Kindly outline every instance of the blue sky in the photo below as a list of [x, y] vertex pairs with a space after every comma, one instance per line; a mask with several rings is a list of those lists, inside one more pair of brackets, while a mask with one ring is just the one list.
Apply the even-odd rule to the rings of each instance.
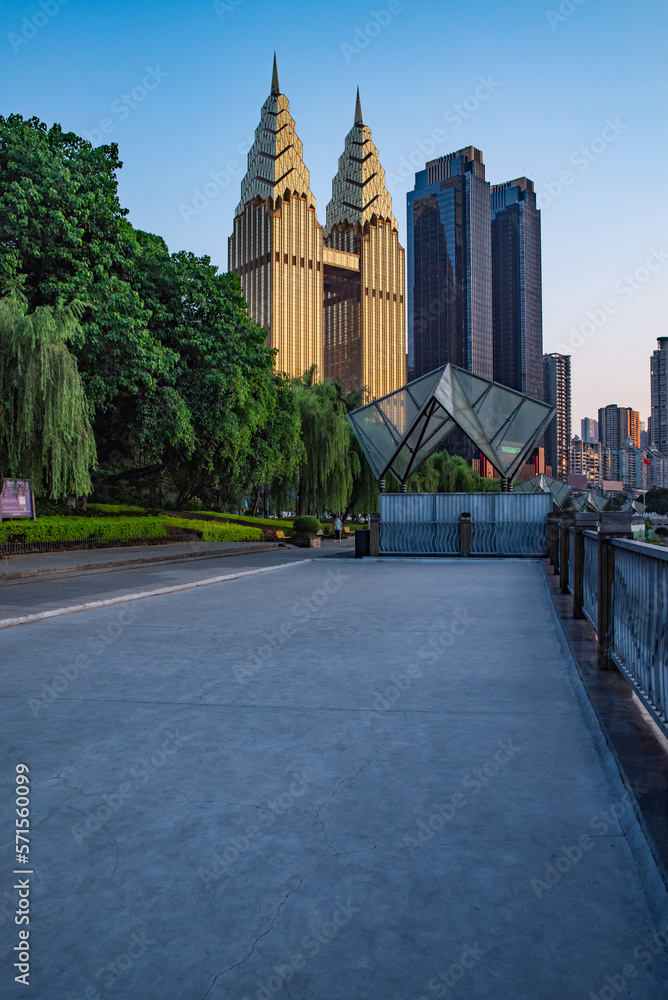
[[[172, 250], [185, 249], [208, 255], [223, 271], [227, 265], [227, 244], [247, 150], [269, 89], [273, 50], [277, 50], [281, 88], [290, 100], [322, 222], [345, 135], [352, 125], [356, 85], [360, 86], [365, 123], [370, 125], [386, 172], [405, 246], [405, 195], [424, 160], [472, 144], [483, 150], [488, 180], [495, 184], [524, 174], [533, 179], [543, 207], [544, 348], [573, 354], [573, 431], [579, 432], [579, 419], [611, 401], [649, 413], [649, 358], [659, 336], [668, 333], [668, 211], [666, 205], [667, 133], [665, 123], [668, 83], [665, 67], [668, 9], [662, 0], [510, 0], [506, 3], [416, 0], [326, 4], [253, 0], [167, 0], [131, 3], [126, 0], [12, 0], [0, 4], [0, 113], [20, 112], [102, 141], [118, 141], [123, 166], [119, 194], [135, 226], [163, 235]], [[210, 198], [196, 200], [197, 213], [186, 211], [207, 182]]]

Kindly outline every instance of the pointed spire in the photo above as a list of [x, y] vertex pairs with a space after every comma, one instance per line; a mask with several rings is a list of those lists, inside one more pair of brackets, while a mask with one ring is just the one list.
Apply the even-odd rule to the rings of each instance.
[[363, 121], [362, 114], [360, 98], [359, 88], [358, 86], [357, 91], [354, 125], [362, 125]]
[[278, 77], [277, 66], [276, 54], [274, 51], [273, 70], [272, 74], [271, 95], [277, 95], [280, 93]]

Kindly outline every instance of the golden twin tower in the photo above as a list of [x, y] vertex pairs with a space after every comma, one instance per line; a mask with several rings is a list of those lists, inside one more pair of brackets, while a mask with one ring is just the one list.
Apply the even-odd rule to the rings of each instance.
[[239, 274], [251, 317], [268, 331], [268, 346], [278, 349], [277, 369], [298, 377], [315, 365], [316, 378], [341, 378], [345, 392], [364, 386], [366, 400], [377, 398], [403, 386], [406, 380], [404, 286], [404, 251], [398, 242], [398, 227], [370, 128], [363, 123], [358, 90], [353, 129], [348, 133], [333, 184], [324, 230], [317, 220], [315, 199], [287, 98], [280, 93], [275, 55], [270, 95], [265, 102], [241, 187], [241, 199], [235, 214], [233, 233], [228, 242], [229, 270]]

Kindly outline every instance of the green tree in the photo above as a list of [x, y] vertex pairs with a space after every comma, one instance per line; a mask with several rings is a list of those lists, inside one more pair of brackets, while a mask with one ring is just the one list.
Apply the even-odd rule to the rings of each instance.
[[138, 429], [134, 445], [144, 461], [159, 461], [178, 491], [178, 505], [203, 492], [216, 493], [225, 500], [283, 471], [289, 473], [295, 470], [300, 453], [297, 409], [285, 378], [274, 371], [274, 352], [265, 346], [266, 332], [250, 320], [237, 275], [219, 274], [209, 258], [181, 252], [170, 255], [164, 241], [150, 234], [136, 233], [138, 251], [132, 264], [132, 283], [148, 312], [147, 326], [151, 337], [172, 359], [156, 389], [137, 403], [135, 420]]
[[668, 514], [668, 489], [659, 487], [654, 487], [647, 491], [645, 497], [645, 502], [647, 510], [652, 513], [661, 514]]
[[[129, 444], [140, 435], [153, 445], [165, 424], [172, 439], [180, 413], [173, 414], [173, 400], [166, 386], [176, 357], [151, 335], [148, 324], [151, 314], [132, 282], [142, 249], [140, 238], [126, 219], [117, 194], [117, 171], [122, 167], [115, 144], [93, 148], [90, 143], [56, 125], [49, 129], [36, 118], [24, 120], [19, 114], [0, 119], [0, 278], [20, 280], [30, 308], [77, 300], [85, 305], [72, 341], [86, 393], [95, 413], [95, 433], [101, 462], [116, 467], [129, 463]], [[160, 414], [159, 426], [144, 426], [145, 416]]]
[[59, 498], [66, 495], [85, 496], [91, 489], [89, 470], [95, 463], [96, 453], [84, 390], [75, 359], [66, 345], [78, 336], [80, 308], [76, 302], [68, 306], [41, 306], [28, 315], [26, 299], [14, 287], [0, 302], [0, 474], [31, 481], [34, 493]]
[[342, 397], [340, 385], [330, 381], [316, 382], [313, 367], [300, 378], [293, 379], [292, 384], [300, 416], [302, 451], [295, 491], [297, 495], [297, 514], [303, 515], [309, 512], [340, 511], [345, 509], [352, 489], [354, 465], [351, 461], [351, 434], [346, 415], [346, 404]]

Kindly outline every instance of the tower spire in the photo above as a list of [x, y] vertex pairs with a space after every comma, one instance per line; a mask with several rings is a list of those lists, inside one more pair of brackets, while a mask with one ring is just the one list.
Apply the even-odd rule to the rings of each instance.
[[357, 87], [357, 92], [354, 125], [362, 125], [363, 121], [362, 114], [360, 98], [359, 87]]
[[278, 77], [277, 66], [276, 54], [274, 51], [273, 70], [272, 74], [271, 95], [278, 95], [280, 92]]

